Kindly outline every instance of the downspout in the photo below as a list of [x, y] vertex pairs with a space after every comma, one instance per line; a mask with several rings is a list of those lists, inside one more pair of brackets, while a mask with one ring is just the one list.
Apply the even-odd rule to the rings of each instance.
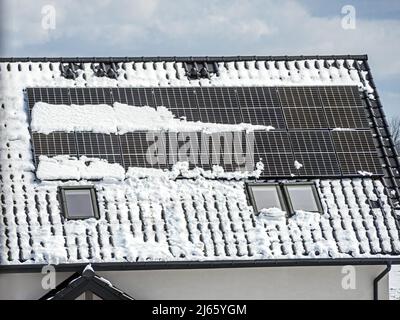
[[388, 261], [385, 270], [382, 271], [374, 280], [373, 284], [374, 288], [373, 287], [374, 300], [379, 300], [379, 281], [388, 274], [391, 270], [391, 261]]

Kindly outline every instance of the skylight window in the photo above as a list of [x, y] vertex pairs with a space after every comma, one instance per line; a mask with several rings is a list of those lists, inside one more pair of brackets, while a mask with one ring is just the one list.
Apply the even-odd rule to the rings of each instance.
[[249, 194], [256, 211], [258, 212], [262, 209], [274, 208], [278, 208], [285, 212], [285, 208], [281, 190], [280, 191], [279, 185], [275, 184], [249, 184]]
[[255, 184], [248, 184], [248, 192], [251, 203], [257, 213], [264, 209], [276, 208], [293, 214], [297, 211], [318, 212], [322, 212], [322, 208], [317, 190], [314, 184], [310, 183], [296, 183], [264, 184], [259, 183]]
[[94, 188], [91, 186], [72, 186], [70, 187], [61, 187], [60, 192], [62, 202], [63, 212], [67, 219], [76, 219], [99, 218], [96, 195]]
[[311, 212], [322, 212], [322, 210], [318, 194], [316, 189], [314, 185], [310, 183], [311, 184], [286, 184], [284, 187], [286, 192], [285, 192], [288, 202], [290, 210], [293, 213], [299, 210]]

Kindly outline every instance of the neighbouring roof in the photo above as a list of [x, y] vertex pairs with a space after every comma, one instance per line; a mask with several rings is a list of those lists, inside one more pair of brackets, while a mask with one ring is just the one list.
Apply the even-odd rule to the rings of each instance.
[[56, 287], [44, 295], [40, 300], [77, 300], [86, 293], [90, 293], [91, 295], [95, 295], [95, 299], [99, 300], [134, 300], [134, 299], [114, 286], [107, 280], [96, 275], [90, 264], [81, 272], [77, 272], [65, 280]]
[[[108, 165], [93, 159], [93, 171], [81, 166], [76, 159], [68, 159], [77, 168], [71, 177], [68, 170], [58, 172], [60, 163], [55, 159], [44, 159], [47, 165], [37, 177], [33, 160], [27, 103], [24, 89], [31, 87], [93, 87], [216, 86], [270, 86], [355, 85], [369, 97], [371, 110], [375, 116], [371, 119], [373, 129], [383, 133], [378, 138], [385, 141], [380, 150], [382, 154], [394, 153], [380, 103], [365, 56], [330, 56], [326, 57], [277, 57], [187, 58], [41, 59], [0, 59], [0, 206], [0, 265], [8, 266], [53, 264], [172, 261], [207, 261], [273, 259], [390, 258], [400, 256], [399, 228], [394, 203], [398, 193], [398, 161], [387, 165], [384, 177], [316, 178], [310, 180], [316, 185], [323, 207], [323, 214], [299, 213], [291, 217], [273, 220], [262, 214], [256, 215], [248, 202], [245, 187], [246, 176], [227, 173], [190, 170], [181, 164], [168, 173], [158, 170], [130, 169], [126, 174], [123, 168], [113, 167], [108, 176], [99, 174]], [[86, 185], [89, 178], [101, 179], [94, 182], [99, 201], [100, 219], [66, 221], [62, 214], [57, 192], [59, 185]], [[187, 75], [191, 62], [204, 60], [217, 62], [218, 72], [206, 78], [194, 79]], [[117, 76], [105, 67], [111, 75], [100, 77], [93, 66], [104, 62], [117, 64]], [[380, 208], [374, 208], [370, 202], [380, 200]], [[393, 159], [385, 156], [385, 162]], [[80, 181], [64, 181], [72, 178]]]

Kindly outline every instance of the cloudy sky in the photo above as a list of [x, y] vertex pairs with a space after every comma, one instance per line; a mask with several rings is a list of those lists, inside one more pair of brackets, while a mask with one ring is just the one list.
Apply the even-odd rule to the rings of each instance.
[[[400, 115], [400, 24], [400, 0], [338, 0], [334, 1], [314, 0], [276, 0], [205, 0], [201, 1], [175, 0], [81, 0], [0, 0], [1, 41], [0, 54], [4, 56], [125, 56], [168, 55], [286, 55], [309, 54], [367, 54], [388, 116]], [[355, 9], [355, 29], [342, 28], [342, 7], [351, 4]], [[49, 25], [46, 5], [52, 5], [55, 10], [55, 28], [42, 28]]]

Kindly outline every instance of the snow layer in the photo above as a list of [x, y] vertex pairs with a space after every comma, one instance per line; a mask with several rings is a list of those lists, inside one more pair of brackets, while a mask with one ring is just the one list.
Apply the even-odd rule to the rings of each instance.
[[162, 106], [155, 108], [147, 106], [140, 107], [125, 105], [127, 104], [114, 103], [113, 107], [106, 105], [57, 105], [38, 102], [33, 107], [32, 112], [31, 131], [47, 134], [57, 131], [63, 131], [67, 132], [78, 131], [86, 131], [109, 134], [114, 133], [123, 134], [129, 132], [144, 130], [161, 131], [184, 132], [195, 132], [202, 131], [207, 133], [240, 131], [269, 130], [275, 129], [271, 126], [266, 126], [247, 124], [245, 123], [234, 125], [185, 121], [187, 120], [176, 118], [174, 114], [166, 108]]
[[285, 218], [287, 214], [286, 212], [281, 210], [281, 209], [273, 207], [274, 208], [262, 208], [259, 213], [258, 218], [259, 219], [264, 219], [268, 221], [270, 220], [275, 221], [283, 221], [287, 220]]
[[178, 162], [174, 164], [171, 170], [164, 170], [148, 168], [130, 167], [126, 173], [123, 167], [115, 163], [108, 163], [105, 159], [81, 157], [79, 158], [62, 155], [53, 157], [40, 156], [36, 176], [41, 180], [102, 180], [107, 180], [111, 179], [122, 180], [126, 178], [146, 178], [155, 176], [167, 179], [176, 179], [177, 177], [188, 178], [196, 178], [203, 177], [211, 179], [241, 180], [251, 178], [259, 178], [264, 168], [263, 162], [256, 163], [255, 170], [249, 172], [247, 171], [225, 172], [222, 166], [214, 165], [211, 171], [200, 168], [189, 169], [189, 162]]
[[[57, 197], [57, 187], [63, 185], [86, 185], [87, 181], [71, 182], [54, 181], [28, 186], [27, 201], [9, 192], [5, 193], [5, 216], [9, 222], [7, 236], [0, 242], [1, 264], [36, 263], [64, 263], [114, 261], [145, 261], [247, 259], [335, 258], [380, 256], [391, 251], [393, 244], [399, 250], [398, 232], [393, 217], [379, 210], [373, 210], [366, 203], [369, 198], [377, 197], [387, 206], [387, 198], [381, 191], [381, 183], [370, 178], [315, 181], [323, 206], [323, 213], [298, 212], [289, 218], [275, 208], [266, 208], [257, 216], [248, 204], [244, 182], [208, 179], [202, 176], [194, 178], [177, 179], [155, 172], [146, 176], [132, 173], [125, 181], [99, 181], [94, 183], [98, 195], [100, 218], [83, 220], [68, 221], [63, 219]], [[27, 205], [30, 209], [25, 211]]]
[[372, 176], [373, 174], [373, 173], [365, 171], [358, 171], [359, 174], [363, 176]]
[[137, 178], [160, 177], [167, 179], [176, 179], [177, 177], [188, 178], [192, 179], [202, 177], [209, 179], [242, 180], [252, 178], [259, 178], [264, 169], [264, 165], [261, 161], [256, 163], [255, 170], [250, 172], [246, 171], [240, 172], [241, 171], [229, 172], [224, 171], [223, 167], [216, 165], [212, 166], [212, 170], [205, 170], [202, 168], [197, 167], [193, 169], [189, 169], [189, 162], [178, 162], [172, 166], [172, 170], [163, 170], [148, 168], [130, 167], [126, 174], [126, 178]]
[[303, 164], [302, 164], [296, 160], [295, 159], [294, 165], [297, 170], [300, 170], [303, 166]]
[[33, 107], [31, 117], [32, 117], [31, 126], [31, 131], [47, 134], [56, 131], [65, 131], [69, 132], [74, 131], [91, 131], [99, 133], [115, 133], [117, 130], [115, 118], [115, 113], [112, 107], [108, 105], [54, 105], [41, 102], [37, 102]]
[[83, 156], [78, 159], [76, 157], [62, 156], [58, 156], [50, 158], [45, 156], [40, 156], [36, 176], [41, 180], [78, 180], [85, 179], [89, 180], [94, 179], [112, 179], [123, 180], [125, 177], [125, 171], [123, 167], [118, 164], [114, 163], [113, 164], [109, 163], [105, 160], [96, 158], [88, 158]]

